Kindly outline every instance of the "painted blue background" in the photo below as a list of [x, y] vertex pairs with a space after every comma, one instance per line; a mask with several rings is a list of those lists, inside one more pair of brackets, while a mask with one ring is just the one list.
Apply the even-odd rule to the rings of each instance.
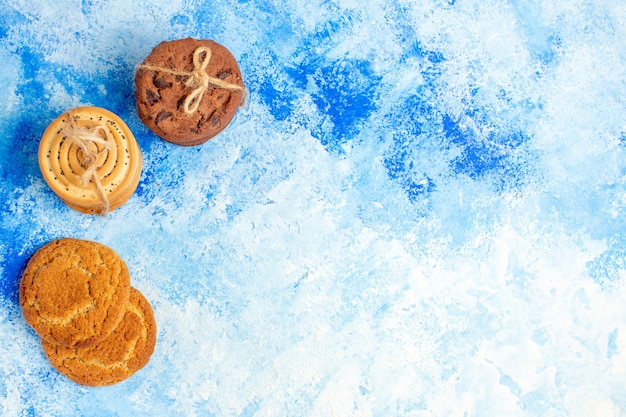
[[[626, 3], [620, 0], [484, 0], [186, 1], [66, 0], [42, 1], [0, 0], [0, 322], [0, 413], [4, 416], [144, 415], [237, 416], [626, 416], [626, 223]], [[152, 301], [159, 329], [157, 347], [149, 365], [123, 384], [97, 389], [80, 387], [58, 374], [45, 359], [37, 337], [24, 322], [17, 301], [17, 286], [27, 259], [46, 241], [65, 236], [95, 240], [113, 247], [127, 262], [134, 284]], [[200, 147], [180, 148], [156, 138], [136, 117], [132, 71], [159, 41], [188, 36], [214, 39], [230, 49], [240, 64], [251, 98], [224, 133]], [[45, 126], [66, 109], [87, 104], [109, 108], [128, 123], [143, 150], [144, 168], [136, 194], [107, 218], [82, 215], [66, 207], [43, 182], [37, 163], [37, 146]]]

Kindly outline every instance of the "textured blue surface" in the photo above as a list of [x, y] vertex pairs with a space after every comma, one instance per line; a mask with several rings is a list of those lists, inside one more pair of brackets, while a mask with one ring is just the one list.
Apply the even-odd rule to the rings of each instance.
[[[233, 1], [221, 2], [94, 0], [0, 1], [0, 273], [0, 414], [4, 416], [146, 415], [159, 416], [626, 416], [626, 307], [626, 4], [621, 0], [568, 1], [510, 0]], [[159, 330], [156, 350], [148, 366], [118, 386], [93, 389], [78, 386], [57, 373], [45, 359], [36, 335], [24, 322], [17, 299], [17, 284], [29, 256], [46, 241], [65, 236], [95, 240], [111, 246], [126, 260], [134, 283], [153, 304]], [[230, 49], [239, 62], [251, 99], [222, 134], [200, 147], [180, 148], [156, 138], [136, 117], [133, 70], [158, 42], [189, 36], [214, 39]], [[106, 218], [82, 215], [66, 207], [43, 182], [37, 163], [37, 147], [45, 126], [66, 109], [87, 104], [110, 108], [129, 124], [143, 150], [144, 166], [138, 190], [127, 203]]]

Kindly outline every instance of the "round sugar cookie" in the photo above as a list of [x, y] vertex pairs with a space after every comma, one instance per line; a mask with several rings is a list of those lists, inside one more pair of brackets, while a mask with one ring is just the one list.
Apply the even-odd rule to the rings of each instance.
[[236, 60], [227, 48], [211, 40], [200, 40], [191, 38], [176, 40], [159, 43], [137, 68], [135, 76], [136, 102], [139, 118], [157, 135], [167, 141], [178, 145], [191, 146], [204, 143], [226, 128], [245, 99], [246, 92], [239, 67]]
[[29, 260], [21, 278], [19, 290], [20, 303], [25, 320], [43, 340], [59, 345], [73, 347], [88, 346], [98, 342], [110, 334], [118, 325], [124, 314], [130, 293], [130, 276], [125, 263], [111, 248], [96, 242], [69, 238], [63, 238], [49, 243], [40, 248]]
[[137, 188], [142, 167], [142, 153], [130, 129], [117, 115], [103, 108], [90, 106], [76, 108], [62, 114], [49, 125], [41, 139], [38, 152], [39, 165], [44, 179], [53, 191], [71, 208], [86, 214], [101, 214], [105, 215], [123, 205], [131, 196]]
[[123, 319], [115, 330], [106, 338], [94, 345], [83, 348], [62, 347], [42, 340], [43, 351], [54, 367], [60, 372], [78, 384], [92, 386], [98, 386], [111, 385], [127, 379], [147, 364], [154, 350], [156, 342], [156, 322], [152, 308], [144, 296], [136, 288], [131, 288], [130, 297]]

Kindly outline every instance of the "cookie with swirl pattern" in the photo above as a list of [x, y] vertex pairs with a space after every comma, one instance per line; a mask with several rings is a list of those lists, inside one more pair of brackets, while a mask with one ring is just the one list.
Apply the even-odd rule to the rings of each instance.
[[129, 128], [119, 116], [103, 108], [92, 106], [84, 106], [69, 110], [56, 118], [47, 128], [41, 138], [38, 151], [38, 161], [43, 178], [50, 187], [69, 207], [86, 214], [100, 214], [105, 215], [123, 205], [135, 191], [139, 183], [142, 166], [142, 154], [138, 144]]

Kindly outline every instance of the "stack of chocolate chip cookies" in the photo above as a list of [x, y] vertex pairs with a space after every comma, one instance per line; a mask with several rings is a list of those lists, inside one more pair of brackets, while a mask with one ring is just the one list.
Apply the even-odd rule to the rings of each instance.
[[41, 338], [44, 352], [50, 361], [57, 370], [79, 384], [91, 386], [111, 385], [128, 378], [148, 363], [156, 343], [156, 324], [152, 307], [140, 291], [131, 286], [129, 273], [125, 263], [111, 248], [96, 242], [69, 238], [63, 238], [44, 245], [30, 259], [23, 273], [20, 285], [20, 302], [25, 320]]
[[215, 41], [203, 39], [186, 38], [177, 40], [167, 41], [159, 43], [137, 68], [135, 77], [137, 109], [139, 117], [149, 129], [166, 141], [180, 146], [193, 146], [202, 144], [224, 130], [233, 119], [237, 110], [246, 102], [247, 93], [237, 61], [228, 49]]

